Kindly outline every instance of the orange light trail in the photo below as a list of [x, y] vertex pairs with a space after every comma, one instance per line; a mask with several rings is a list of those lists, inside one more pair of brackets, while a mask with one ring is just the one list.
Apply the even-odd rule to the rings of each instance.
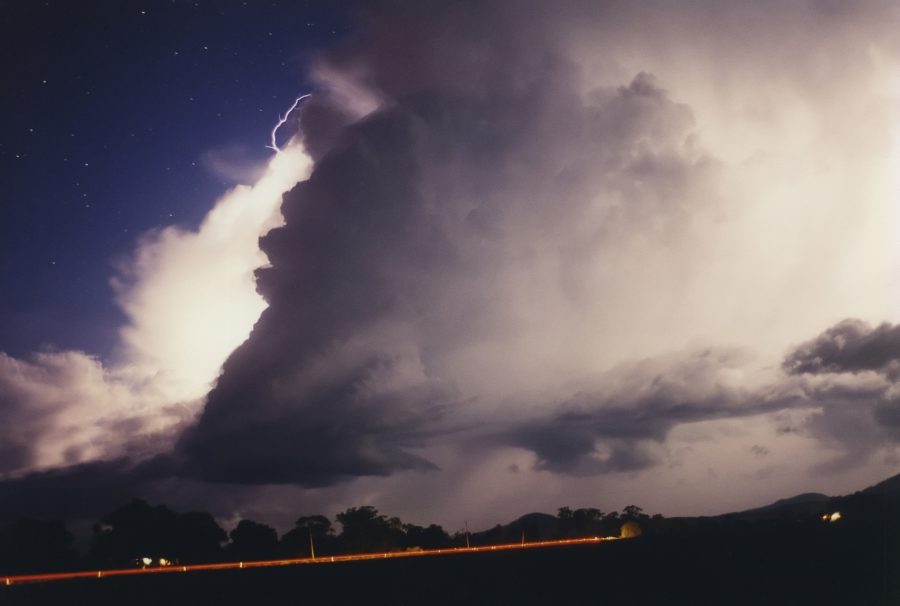
[[355, 561], [455, 554], [566, 546], [571, 545], [599, 543], [605, 541], [616, 540], [620, 537], [588, 537], [583, 538], [469, 547], [459, 547], [439, 549], [369, 553], [285, 559], [184, 565], [150, 568], [133, 568], [69, 572], [0, 576], [4, 585], [77, 579], [100, 578], [119, 576], [223, 570], [331, 563]]

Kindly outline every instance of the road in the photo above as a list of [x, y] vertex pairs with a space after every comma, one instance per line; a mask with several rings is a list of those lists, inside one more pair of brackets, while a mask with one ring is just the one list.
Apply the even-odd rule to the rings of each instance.
[[99, 579], [116, 576], [159, 574], [173, 574], [200, 571], [229, 570], [236, 569], [335, 563], [366, 560], [436, 556], [441, 555], [557, 547], [590, 543], [597, 543], [618, 539], [618, 537], [586, 537], [586, 538], [516, 543], [485, 546], [405, 551], [368, 553], [285, 559], [214, 563], [208, 564], [174, 565], [162, 567], [133, 568], [0, 576], [0, 582], [7, 586], [16, 584], [92, 578]]

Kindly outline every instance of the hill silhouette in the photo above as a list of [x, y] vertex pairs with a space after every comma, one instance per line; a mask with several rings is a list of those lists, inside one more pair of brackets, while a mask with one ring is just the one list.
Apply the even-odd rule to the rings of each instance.
[[804, 493], [790, 498], [780, 499], [768, 505], [733, 513], [723, 514], [725, 516], [759, 520], [779, 518], [788, 515], [815, 514], [822, 510], [832, 497], [818, 493]]
[[862, 494], [883, 495], [896, 500], [900, 500], [900, 474], [899, 474], [882, 481], [861, 491]]

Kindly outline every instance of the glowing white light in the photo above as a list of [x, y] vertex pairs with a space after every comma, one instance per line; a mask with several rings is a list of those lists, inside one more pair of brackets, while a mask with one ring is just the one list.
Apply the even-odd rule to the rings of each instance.
[[296, 98], [293, 104], [283, 116], [279, 115], [278, 121], [271, 131], [270, 138], [270, 145], [265, 146], [275, 151], [276, 153], [281, 152], [281, 148], [278, 146], [276, 138], [278, 130], [286, 123], [291, 114], [299, 105], [303, 100], [311, 96], [309, 93]]
[[[13, 390], [36, 409], [48, 411], [42, 435], [31, 440], [33, 457], [29, 466], [9, 472], [15, 474], [119, 456], [141, 435], [173, 435], [170, 430], [197, 414], [226, 357], [245, 340], [266, 304], [255, 288], [254, 271], [268, 260], [259, 247], [259, 237], [283, 222], [280, 210], [282, 193], [309, 175], [313, 162], [299, 143], [292, 141], [270, 159], [260, 178], [251, 186], [241, 185], [222, 195], [195, 231], [172, 226], [143, 235], [134, 253], [113, 282], [118, 303], [127, 319], [121, 329], [114, 359], [108, 364], [81, 351], [42, 352], [29, 361], [19, 360], [0, 352], [0, 380], [9, 380]], [[139, 440], [149, 448], [138, 453], [149, 455], [166, 446], [165, 441]], [[135, 427], [134, 431], [110, 431], [110, 427]]]
[[201, 397], [207, 391], [227, 356], [245, 340], [266, 304], [255, 288], [254, 269], [266, 264], [267, 258], [258, 245], [259, 237], [283, 222], [280, 211], [281, 194], [308, 175], [312, 163], [301, 146], [288, 145], [271, 159], [262, 177], [253, 186], [238, 186], [224, 195], [207, 215], [196, 232], [172, 227], [161, 230], [141, 244], [130, 269], [137, 277], [135, 283], [120, 287], [119, 302], [131, 322], [120, 332], [127, 365], [119, 369], [130, 377], [143, 374], [142, 383], [152, 376], [155, 390], [161, 390], [173, 401], [186, 401]]

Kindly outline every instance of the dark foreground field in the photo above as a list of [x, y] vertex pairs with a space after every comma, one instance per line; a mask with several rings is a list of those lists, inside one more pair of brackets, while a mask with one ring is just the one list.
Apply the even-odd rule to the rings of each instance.
[[793, 522], [730, 526], [726, 521], [694, 522], [668, 534], [607, 543], [529, 550], [244, 570], [139, 576], [0, 587], [0, 604], [169, 605], [280, 605], [373, 604], [410, 605], [437, 604], [582, 604], [865, 605], [900, 604], [900, 545], [895, 532], [881, 519], [876, 523], [800, 524]]

